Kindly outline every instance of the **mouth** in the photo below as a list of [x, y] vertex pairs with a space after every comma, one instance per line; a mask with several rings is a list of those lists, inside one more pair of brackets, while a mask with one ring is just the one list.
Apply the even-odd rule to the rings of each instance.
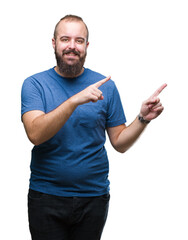
[[77, 58], [78, 56], [78, 55], [71, 53], [66, 54], [64, 55], [70, 58]]
[[74, 50], [65, 50], [64, 52], [63, 50], [63, 55], [65, 55], [71, 57], [80, 56], [79, 52], [78, 52]]

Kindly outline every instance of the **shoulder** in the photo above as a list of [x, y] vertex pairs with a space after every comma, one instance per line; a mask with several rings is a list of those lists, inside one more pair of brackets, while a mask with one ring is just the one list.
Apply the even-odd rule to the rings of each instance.
[[49, 75], [52, 69], [48, 69], [50, 70], [46, 70], [32, 75], [26, 78], [23, 83], [23, 87], [25, 85], [34, 85], [36, 86], [46, 82], [50, 75]]
[[38, 80], [42, 79], [47, 76], [49, 75], [52, 70], [52, 68], [50, 69], [36, 73], [28, 77], [27, 79], [34, 79]]

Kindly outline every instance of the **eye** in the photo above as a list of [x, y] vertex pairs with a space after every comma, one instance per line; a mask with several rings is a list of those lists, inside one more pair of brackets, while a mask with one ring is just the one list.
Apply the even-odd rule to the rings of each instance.
[[67, 38], [61, 38], [61, 41], [66, 43], [67, 42], [70, 40]]
[[84, 39], [78, 39], [75, 41], [79, 44], [83, 44], [84, 43]]

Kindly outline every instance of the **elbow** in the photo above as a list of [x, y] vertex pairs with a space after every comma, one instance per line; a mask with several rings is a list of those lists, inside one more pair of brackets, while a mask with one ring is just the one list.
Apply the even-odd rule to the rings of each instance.
[[126, 152], [128, 150], [126, 149], [117, 149], [115, 150], [122, 154]]
[[133, 143], [131, 144], [132, 143], [127, 144], [129, 143], [125, 144], [118, 144], [120, 145], [116, 144], [118, 145], [113, 145], [114, 149], [118, 152], [123, 154], [124, 153], [126, 152], [132, 147]]
[[41, 144], [42, 142], [38, 136], [34, 134], [27, 134], [28, 138], [33, 145], [37, 146]]
[[124, 149], [123, 150], [121, 149], [116, 151], [118, 151], [118, 152], [122, 154], [126, 152], [128, 150]]
[[45, 131], [43, 130], [42, 129], [42, 125], [35, 124], [35, 123], [34, 119], [33, 121], [27, 121], [27, 119], [26, 119], [24, 120], [23, 120], [25, 131], [28, 138], [31, 143], [37, 146], [38, 145], [42, 144], [45, 140], [46, 142], [45, 136], [46, 136], [43, 132]]
[[118, 146], [113, 146], [116, 151], [123, 154], [124, 153], [129, 149], [124, 147]]
[[39, 141], [35, 140], [30, 140], [33, 145], [37, 146], [41, 144]]
[[28, 137], [31, 143], [36, 146], [40, 145], [40, 142], [36, 139], [29, 137]]

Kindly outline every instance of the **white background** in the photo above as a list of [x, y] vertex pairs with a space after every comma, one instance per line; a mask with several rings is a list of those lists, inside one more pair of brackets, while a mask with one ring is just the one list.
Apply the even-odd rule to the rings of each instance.
[[1, 67], [1, 92], [0, 96], [1, 116], [1, 126], [0, 199], [0, 218], [1, 222], [0, 239], [7, 240], [13, 239], [30, 240], [27, 217], [27, 196], [29, 177], [30, 152], [33, 145], [27, 140], [20, 118], [20, 93], [22, 84], [25, 78], [33, 74], [55, 66], [55, 60], [51, 42], [55, 24], [66, 14], [76, 14], [81, 16], [88, 26], [90, 33], [90, 43], [87, 59], [85, 66], [106, 75], [111, 75], [119, 90], [129, 125], [139, 112], [142, 101], [149, 97], [161, 85], [166, 82], [168, 86], [161, 94], [161, 100], [165, 108], [163, 114], [151, 123], [136, 144], [125, 155], [115, 152], [107, 140], [107, 146], [110, 163], [111, 199], [109, 215], [103, 234], [102, 240], [116, 239], [121, 240], [168, 240], [188, 240], [188, 169], [187, 138], [188, 132], [187, 121], [188, 117], [187, 102], [188, 58], [188, 12], [187, 1], [179, 0], [143, 0], [90, 1], [86, 0], [56, 1], [23, 0], [7, 1], [1, 3], [0, 9], [1, 39], [0, 49]]

